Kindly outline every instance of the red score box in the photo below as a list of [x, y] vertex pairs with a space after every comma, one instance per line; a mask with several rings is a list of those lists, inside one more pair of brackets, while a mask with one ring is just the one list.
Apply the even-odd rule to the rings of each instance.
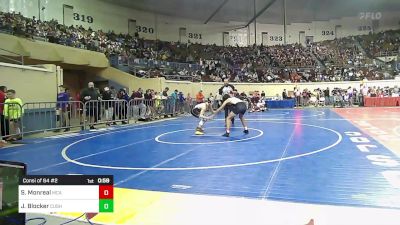
[[99, 199], [113, 199], [113, 185], [99, 185]]

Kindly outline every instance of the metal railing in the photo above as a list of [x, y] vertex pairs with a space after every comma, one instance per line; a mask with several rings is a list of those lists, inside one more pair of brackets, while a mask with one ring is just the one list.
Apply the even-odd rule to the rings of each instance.
[[350, 98], [346, 95], [342, 96], [343, 95], [335, 95], [327, 97], [322, 96], [318, 97], [312, 96], [303, 96], [303, 95], [295, 97], [295, 107], [322, 106], [343, 107], [357, 105], [361, 106], [360, 101], [360, 95], [358, 94], [353, 94]]
[[191, 71], [195, 70], [199, 70], [203, 67], [199, 64], [190, 63], [170, 62], [160, 60], [150, 59], [139, 58], [124, 56], [116, 55], [112, 55], [109, 57], [110, 63], [114, 67], [119, 65], [132, 67], [153, 68], [157, 67], [160, 68], [170, 68], [180, 70], [185, 69]]
[[168, 102], [167, 104], [168, 99], [134, 99], [129, 101], [129, 107], [130, 119], [136, 122], [136, 121], [141, 120], [153, 120], [161, 118], [165, 116], [170, 115], [172, 116], [176, 114], [173, 110], [169, 113], [165, 110], [169, 109], [173, 109], [172, 105], [171, 107], [167, 106]]
[[[185, 69], [190, 71], [195, 70], [199, 70], [203, 67], [199, 64], [182, 63], [176, 62], [170, 62], [158, 60], [146, 59], [142, 59], [130, 57], [127, 62], [129, 66], [138, 66], [147, 68], [162, 67], [171, 68], [180, 70]], [[120, 63], [125, 64], [126, 63], [126, 59], [123, 59]], [[118, 58], [121, 59], [123, 58]]]
[[[190, 100], [176, 99], [169, 97], [161, 97], [153, 99], [133, 99], [129, 101], [123, 100], [103, 100], [82, 102], [78, 101], [52, 102], [42, 102], [26, 103], [22, 105], [11, 103], [4, 103], [0, 104], [0, 112], [1, 138], [8, 140], [17, 140], [29, 134], [52, 131], [57, 132], [62, 130], [67, 131], [73, 128], [78, 128], [84, 130], [91, 129], [98, 125], [102, 124], [108, 126], [119, 123], [126, 124], [140, 120], [154, 120], [170, 116], [190, 114], [191, 110], [197, 103], [194, 99]], [[318, 106], [325, 106], [342, 107], [356, 105], [362, 105], [362, 96], [358, 94], [348, 98], [344, 96], [337, 96], [314, 98], [306, 96], [300, 96], [295, 99], [297, 107]], [[213, 100], [213, 109], [217, 108], [222, 102], [218, 100]], [[248, 103], [251, 109], [252, 104]]]
[[108, 100], [88, 101], [84, 102], [78, 101], [40, 102], [25, 103], [24, 105], [4, 103], [0, 104], [0, 110], [1, 138], [7, 140], [16, 140], [20, 139], [25, 135], [44, 132], [52, 132], [68, 131], [74, 128], [83, 130], [92, 129], [98, 125], [104, 125], [109, 126], [119, 123], [126, 124], [140, 120], [153, 120], [163, 118], [167, 116], [174, 116], [190, 112], [192, 103], [185, 101], [181, 102], [171, 97], [164, 97], [153, 99], [133, 99], [129, 101], [123, 100]]
[[396, 56], [400, 55], [400, 48], [398, 51], [394, 50], [388, 50], [384, 51], [386, 50], [381, 51], [376, 54], [377, 57], [383, 57]]
[[88, 101], [84, 103], [83, 110], [83, 118], [84, 118], [83, 122], [82, 129], [87, 129], [88, 126], [91, 130], [96, 125], [102, 124], [106, 124], [108, 127], [112, 124], [116, 124], [117, 122], [121, 122], [122, 124], [126, 124], [129, 122], [128, 113], [128, 102], [124, 100], [91, 100], [93, 101]]
[[162, 75], [168, 80], [180, 80], [189, 81], [193, 81], [194, 76], [188, 75], [181, 75], [177, 74], [175, 75]]
[[23, 118], [24, 126], [24, 130], [23, 134], [27, 134], [39, 132], [50, 131], [50, 130], [59, 131], [62, 129], [69, 130], [69, 129], [82, 126], [83, 120], [82, 112], [83, 108], [83, 103], [78, 101], [65, 101], [63, 102], [44, 102], [26, 103], [23, 105], [24, 113]]

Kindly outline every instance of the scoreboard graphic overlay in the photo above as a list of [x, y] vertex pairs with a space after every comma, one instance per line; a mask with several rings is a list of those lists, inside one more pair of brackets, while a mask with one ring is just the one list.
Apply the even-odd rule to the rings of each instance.
[[19, 192], [19, 213], [41, 213], [64, 212], [77, 212], [100, 213], [114, 212], [113, 176], [71, 175], [34, 175], [30, 176], [25, 176], [20, 179]]

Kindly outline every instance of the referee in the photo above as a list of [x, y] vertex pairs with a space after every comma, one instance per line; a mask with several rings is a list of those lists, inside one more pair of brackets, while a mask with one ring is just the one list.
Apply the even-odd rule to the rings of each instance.
[[[222, 102], [224, 102], [230, 97], [229, 93], [233, 92], [235, 89], [233, 85], [229, 84], [229, 79], [224, 79], [224, 85], [219, 89], [219, 93], [222, 97]], [[228, 116], [230, 111], [231, 111], [230, 106], [226, 106], [224, 109], [225, 113], [225, 120]], [[234, 118], [232, 118], [232, 124], [234, 124]]]

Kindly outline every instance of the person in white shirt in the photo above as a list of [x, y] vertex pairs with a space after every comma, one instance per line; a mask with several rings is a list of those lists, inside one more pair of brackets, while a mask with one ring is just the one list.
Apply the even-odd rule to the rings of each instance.
[[349, 106], [352, 106], [353, 104], [353, 93], [354, 95], [353, 90], [350, 86], [347, 90], [347, 94], [348, 102]]
[[[229, 93], [234, 91], [235, 89], [235, 87], [233, 85], [229, 84], [229, 79], [224, 79], [224, 85], [219, 89], [219, 93], [222, 97], [222, 101], [224, 101], [230, 97], [229, 94]], [[225, 117], [226, 119], [230, 111], [228, 107], [226, 108], [225, 109]], [[234, 119], [232, 119], [232, 123], [234, 123]]]
[[361, 86], [360, 89], [360, 99], [359, 97], [360, 105], [363, 106], [364, 106], [364, 97], [368, 97], [368, 88], [366, 84], [365, 84]]
[[247, 134], [249, 133], [246, 120], [245, 121], [244, 115], [247, 110], [247, 106], [246, 106], [245, 102], [238, 98], [234, 97], [234, 93], [230, 91], [230, 97], [224, 101], [222, 105], [215, 111], [211, 117], [211, 118], [215, 116], [215, 115], [226, 107], [229, 107], [230, 111], [227, 117], [226, 118], [226, 133], [222, 136], [227, 137], [231, 136], [230, 135], [230, 130], [232, 123], [232, 119], [237, 115], [239, 115], [239, 117], [244, 128], [244, 133]]
[[202, 135], [204, 134], [204, 130], [203, 128], [205, 123], [209, 118], [205, 116], [205, 113], [208, 111], [212, 112], [211, 102], [209, 100], [206, 102], [198, 104], [191, 110], [191, 114], [195, 117], [200, 119], [198, 126], [196, 127], [195, 134], [198, 135]]

